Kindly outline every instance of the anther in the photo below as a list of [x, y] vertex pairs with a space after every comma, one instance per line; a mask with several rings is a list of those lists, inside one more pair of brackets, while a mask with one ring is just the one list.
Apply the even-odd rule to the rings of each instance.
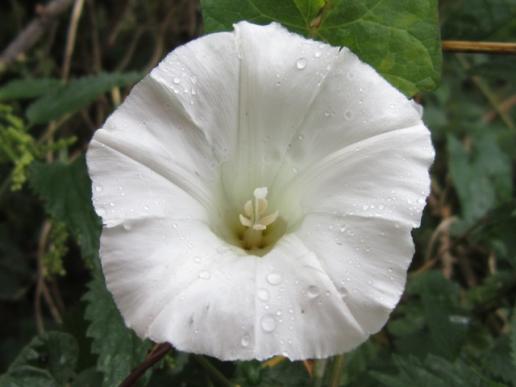
[[244, 209], [243, 214], [239, 214], [240, 223], [244, 226], [257, 231], [263, 231], [278, 218], [279, 212], [276, 211], [269, 215], [265, 215], [268, 205], [267, 197], [268, 191], [267, 187], [255, 188], [253, 195], [255, 200], [248, 200], [244, 205]]

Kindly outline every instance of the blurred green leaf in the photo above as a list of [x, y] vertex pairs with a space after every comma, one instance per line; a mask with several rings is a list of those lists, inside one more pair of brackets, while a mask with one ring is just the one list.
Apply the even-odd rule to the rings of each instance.
[[[433, 345], [425, 345], [425, 350], [441, 356], [453, 359], [457, 356], [464, 342], [466, 333], [470, 323], [470, 317], [468, 317], [459, 305], [459, 288], [457, 284], [446, 279], [438, 271], [431, 271], [421, 274], [411, 280], [407, 290], [408, 294], [419, 297], [423, 308], [424, 320], [428, 328], [430, 334], [429, 338]], [[409, 320], [413, 316], [407, 316]]]
[[270, 387], [301, 387], [311, 385], [306, 370], [301, 361], [293, 362], [286, 360], [272, 367], [264, 367], [261, 363], [256, 361], [240, 362], [237, 363], [236, 374], [234, 381], [238, 384], [245, 386]]
[[211, 32], [231, 29], [233, 23], [244, 20], [260, 24], [264, 24], [276, 21], [293, 31], [328, 42], [334, 46], [347, 46], [364, 61], [370, 64], [395, 86], [410, 96], [420, 91], [434, 89], [439, 82], [442, 63], [437, 15], [437, 0], [414, 0], [410, 1], [388, 0], [338, 0], [334, 1], [320, 0], [201, 0], [206, 31]]
[[89, 289], [84, 298], [88, 304], [85, 315], [86, 319], [91, 322], [86, 334], [93, 339], [92, 351], [98, 355], [97, 369], [103, 373], [102, 387], [116, 387], [128, 376], [133, 368], [143, 361], [150, 346], [149, 342], [143, 342], [131, 331], [127, 329], [119, 312], [114, 303], [111, 295], [107, 289], [102, 274], [97, 272], [89, 284]]
[[71, 80], [66, 84], [49, 91], [30, 105], [27, 111], [27, 118], [31, 124], [42, 124], [61, 117], [67, 114], [74, 113], [90, 104], [100, 95], [110, 90], [116, 86], [121, 87], [138, 81], [142, 77], [140, 73], [103, 73], [99, 75], [89, 76]]
[[30, 184], [33, 189], [45, 202], [45, 207], [47, 211], [53, 218], [65, 223], [79, 243], [83, 257], [88, 259], [95, 264], [95, 258], [98, 254], [101, 223], [94, 211], [91, 202], [91, 182], [88, 176], [84, 158], [82, 157], [71, 163], [57, 162], [50, 164], [35, 162], [30, 169]]
[[440, 357], [430, 355], [423, 361], [413, 357], [402, 357], [396, 356], [395, 361], [398, 373], [395, 375], [373, 372], [374, 376], [383, 386], [392, 387], [405, 387], [409, 386], [428, 387], [504, 387], [504, 384], [498, 383], [481, 374], [479, 369], [460, 360], [452, 362]]
[[62, 81], [54, 78], [36, 78], [32, 79], [19, 79], [11, 81], [0, 88], [0, 101], [23, 99], [29, 99], [41, 96], [49, 93], [62, 86]]
[[444, 39], [488, 40], [493, 39], [503, 39], [505, 35], [510, 41], [511, 36], [504, 33], [506, 28], [515, 22], [516, 18], [516, 0], [497, 0], [493, 1], [479, 0], [456, 0], [450, 7], [449, 13], [445, 19], [442, 30]]
[[514, 362], [511, 356], [511, 351], [508, 336], [504, 335], [497, 339], [491, 347], [491, 348], [482, 353], [480, 363], [485, 373], [496, 379], [509, 384], [516, 385], [516, 362]]
[[512, 363], [515, 370], [516, 370], [516, 306], [513, 310], [510, 328], [510, 337], [511, 357]]
[[0, 376], [0, 387], [60, 387], [66, 385], [74, 375], [78, 356], [78, 348], [74, 337], [66, 333], [56, 332], [49, 332], [36, 337], [22, 350], [4, 375]]
[[496, 133], [487, 131], [479, 132], [468, 138], [468, 142], [462, 143], [453, 135], [448, 135], [449, 170], [456, 190], [460, 200], [462, 218], [464, 222], [462, 228], [470, 226], [481, 218], [490, 210], [502, 203], [511, 199], [512, 193], [512, 175], [511, 160], [500, 148], [497, 142]]

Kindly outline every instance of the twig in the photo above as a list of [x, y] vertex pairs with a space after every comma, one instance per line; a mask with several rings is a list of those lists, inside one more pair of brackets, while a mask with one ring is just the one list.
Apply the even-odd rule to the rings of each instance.
[[76, 38], [78, 26], [84, 4], [84, 0], [75, 0], [74, 6], [72, 10], [71, 18], [68, 31], [65, 50], [64, 60], [62, 70], [62, 78], [65, 82], [68, 78], [70, 69], [71, 60], [73, 53], [75, 45]]
[[44, 7], [38, 7], [38, 12], [39, 16], [28, 24], [25, 28], [4, 50], [0, 56], [0, 68], [8, 65], [18, 58], [23, 53], [34, 45], [41, 37], [53, 19], [65, 11], [72, 4], [73, 0], [53, 0]]
[[141, 376], [150, 368], [158, 362], [171, 350], [172, 346], [168, 343], [163, 343], [156, 346], [149, 354], [143, 362], [134, 369], [131, 373], [120, 385], [120, 387], [130, 387], [135, 385]]
[[489, 54], [516, 54], [516, 43], [490, 42], [468, 41], [446, 40], [442, 42], [442, 50], [446, 52], [480, 53]]

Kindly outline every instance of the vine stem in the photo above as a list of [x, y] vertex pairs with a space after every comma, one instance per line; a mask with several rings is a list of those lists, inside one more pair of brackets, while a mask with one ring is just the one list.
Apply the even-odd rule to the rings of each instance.
[[121, 383], [119, 387], [130, 387], [134, 386], [141, 376], [150, 368], [162, 359], [172, 348], [171, 344], [167, 343], [163, 343], [155, 346], [155, 347], [148, 355], [142, 363], [136, 367], [126, 379]]
[[480, 53], [489, 54], [516, 54], [516, 42], [490, 42], [470, 41], [448, 40], [442, 40], [442, 50], [446, 52]]

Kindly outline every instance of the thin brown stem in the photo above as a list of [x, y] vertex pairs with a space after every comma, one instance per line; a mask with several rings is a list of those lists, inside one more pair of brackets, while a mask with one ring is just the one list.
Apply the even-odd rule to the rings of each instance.
[[497, 54], [516, 55], [516, 42], [511, 42], [507, 43], [503, 42], [490, 42], [470, 41], [448, 40], [443, 40], [442, 43], [442, 50], [446, 52], [478, 53], [489, 54]]
[[62, 70], [62, 78], [65, 82], [67, 80], [69, 75], [72, 57], [75, 45], [78, 26], [81, 17], [82, 11], [84, 4], [84, 0], [75, 0], [75, 2], [72, 11], [71, 18], [68, 31], [66, 44], [65, 51], [65, 55]]
[[23, 30], [7, 47], [0, 55], [0, 67], [8, 65], [18, 58], [22, 54], [30, 48], [39, 40], [51, 23], [51, 21], [61, 14], [72, 4], [73, 0], [54, 0], [43, 6], [38, 6], [38, 16], [27, 25]]
[[150, 368], [158, 362], [171, 350], [172, 346], [168, 343], [163, 343], [158, 345], [153, 349], [142, 363], [136, 367], [126, 379], [121, 383], [119, 387], [130, 387], [135, 385], [139, 379]]

